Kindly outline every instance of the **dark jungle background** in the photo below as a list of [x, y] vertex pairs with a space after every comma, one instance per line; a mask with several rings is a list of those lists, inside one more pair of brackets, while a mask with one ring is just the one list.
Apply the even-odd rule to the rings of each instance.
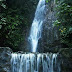
[[[33, 18], [34, 18], [34, 14], [37, 6], [38, 0], [0, 0], [0, 47], [8, 47], [12, 48], [13, 51], [17, 51], [20, 50], [20, 46], [22, 41], [25, 41], [26, 38], [24, 38], [28, 35], [25, 33], [29, 32], [32, 22]], [[57, 15], [57, 19], [54, 23], [54, 26], [58, 27], [59, 26], [60, 26], [60, 30], [59, 28], [60, 34], [60, 43], [61, 43], [63, 47], [71, 48], [72, 46], [72, 0], [56, 0], [57, 5], [55, 9], [56, 9], [57, 12], [56, 17]], [[48, 2], [51, 0], [46, 0], [46, 2]]]

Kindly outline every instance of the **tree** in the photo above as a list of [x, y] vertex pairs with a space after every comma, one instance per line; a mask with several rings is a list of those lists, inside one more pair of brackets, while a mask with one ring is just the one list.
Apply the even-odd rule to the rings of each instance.
[[60, 28], [59, 31], [60, 29], [61, 42], [62, 43], [69, 47], [72, 47], [72, 1], [70, 0], [57, 0], [57, 4], [56, 8], [57, 14], [57, 19], [54, 24], [54, 26], [60, 26]]

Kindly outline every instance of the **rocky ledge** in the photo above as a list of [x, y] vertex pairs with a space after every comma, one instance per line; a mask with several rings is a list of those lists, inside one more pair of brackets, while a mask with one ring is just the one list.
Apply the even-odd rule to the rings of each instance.
[[[61, 48], [59, 51], [59, 59], [58, 57], [59, 61], [61, 61], [61, 72], [72, 72], [72, 48]], [[0, 47], [0, 72], [11, 72], [11, 63], [10, 65], [11, 61], [10, 63], [12, 50], [8, 47]], [[24, 53], [22, 52], [18, 51], [20, 52], [17, 53]]]
[[10, 69], [11, 71], [10, 66], [10, 62], [12, 50], [8, 47], [0, 47], [0, 72], [11, 72]]
[[60, 72], [72, 72], [72, 48], [63, 48], [60, 50], [61, 58], [59, 59], [62, 59], [61, 68], [62, 71]]

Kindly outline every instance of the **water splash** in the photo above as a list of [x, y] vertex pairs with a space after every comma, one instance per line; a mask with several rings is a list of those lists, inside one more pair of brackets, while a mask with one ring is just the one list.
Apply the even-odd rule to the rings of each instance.
[[32, 52], [36, 52], [37, 47], [39, 39], [41, 38], [42, 24], [43, 24], [44, 16], [45, 2], [45, 0], [40, 0], [39, 2], [36, 10], [34, 19], [32, 24], [29, 38], [32, 48]]

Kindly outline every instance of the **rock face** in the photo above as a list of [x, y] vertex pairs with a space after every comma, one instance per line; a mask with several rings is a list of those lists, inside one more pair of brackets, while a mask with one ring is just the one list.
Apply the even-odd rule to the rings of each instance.
[[[60, 39], [59, 34], [59, 28], [58, 27], [54, 27], [53, 25], [54, 21], [58, 18], [56, 18], [56, 13], [55, 9], [56, 5], [55, 0], [51, 0], [47, 3], [46, 4], [46, 12], [45, 16], [46, 14], [43, 25], [42, 37], [40, 41], [39, 42], [39, 48], [38, 48], [40, 52], [44, 52], [51, 51], [52, 52], [56, 49], [54, 48], [59, 48], [60, 46], [59, 37]], [[41, 50], [42, 51], [40, 51], [40, 50]]]
[[0, 47], [0, 72], [11, 72], [10, 69], [11, 71], [10, 67], [11, 63], [10, 65], [11, 54], [12, 50], [8, 47]]
[[61, 67], [61, 72], [72, 72], [72, 48], [65, 48], [60, 51], [61, 56], [62, 57], [58, 58], [62, 60]]

